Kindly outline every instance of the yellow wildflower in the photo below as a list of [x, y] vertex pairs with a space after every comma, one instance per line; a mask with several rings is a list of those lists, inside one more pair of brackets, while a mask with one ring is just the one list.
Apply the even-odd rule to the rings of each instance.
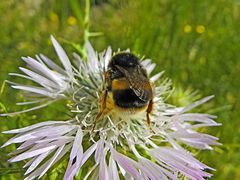
[[56, 13], [52, 12], [49, 14], [50, 20], [54, 23], [58, 23], [59, 19], [58, 20], [58, 15]]
[[189, 33], [193, 30], [192, 29], [191, 25], [185, 25], [184, 27], [184, 31], [185, 33]]
[[78, 22], [77, 21], [75, 17], [71, 16], [69, 16], [67, 20], [67, 22], [68, 24], [73, 26], [74, 25]]
[[204, 33], [205, 31], [205, 27], [202, 25], [198, 25], [196, 28], [196, 32], [200, 34]]

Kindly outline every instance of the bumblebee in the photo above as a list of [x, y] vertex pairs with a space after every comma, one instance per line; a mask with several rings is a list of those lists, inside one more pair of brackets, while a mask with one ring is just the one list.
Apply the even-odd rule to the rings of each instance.
[[150, 127], [150, 119], [149, 115], [153, 108], [153, 96], [152, 87], [146, 71], [140, 63], [138, 58], [134, 55], [130, 53], [126, 52], [121, 52], [114, 55], [111, 59], [108, 65], [107, 70], [104, 74], [104, 79], [103, 90], [101, 94], [100, 101], [100, 111], [96, 118], [97, 121], [104, 117], [106, 115], [113, 113], [117, 114], [120, 117], [124, 115], [130, 116], [135, 115], [139, 113], [146, 113], [146, 117], [147, 123]]

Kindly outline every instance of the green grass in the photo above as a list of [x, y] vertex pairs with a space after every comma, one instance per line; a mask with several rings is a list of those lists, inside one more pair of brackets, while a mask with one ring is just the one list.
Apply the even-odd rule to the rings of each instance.
[[[176, 92], [170, 100], [178, 105], [184, 105], [189, 102], [188, 98], [184, 98], [191, 90], [198, 90], [202, 96], [215, 94], [215, 99], [203, 107], [202, 111], [218, 115], [217, 121], [223, 124], [223, 127], [209, 128], [205, 131], [218, 137], [223, 146], [215, 148], [215, 151], [205, 151], [198, 154], [199, 159], [217, 169], [212, 179], [240, 179], [240, 136], [239, 113], [240, 87], [239, 79], [240, 71], [240, 63], [238, 55], [240, 51], [240, 3], [236, 0], [197, 0], [193, 1], [185, 0], [180, 1], [174, 0], [157, 0], [153, 1], [143, 0], [136, 1], [116, 0], [95, 0], [92, 4], [92, 9], [90, 19], [90, 27], [91, 31], [103, 32], [102, 36], [89, 39], [99, 52], [111, 44], [114, 50], [130, 48], [134, 53], [143, 55], [154, 60], [157, 64], [157, 70], [165, 70], [165, 75], [172, 79], [176, 88]], [[33, 55], [41, 52], [56, 59], [54, 52], [49, 42], [49, 37], [51, 33], [61, 40], [66, 39], [71, 41], [83, 43], [83, 33], [84, 29], [83, 19], [84, 1], [63, 1], [51, 0], [47, 2], [43, 1], [21, 1], [12, 0], [0, 2], [0, 20], [1, 24], [0, 33], [0, 86], [2, 86], [0, 93], [0, 110], [5, 111], [15, 111], [21, 109], [13, 104], [22, 98], [17, 92], [11, 89], [7, 84], [3, 85], [5, 79], [12, 80], [14, 79], [6, 74], [10, 72], [19, 72], [18, 67], [25, 65], [19, 58], [23, 56]], [[59, 103], [46, 109], [12, 117], [0, 118], [0, 131], [26, 126], [40, 121], [65, 118], [64, 106]], [[11, 165], [7, 164], [7, 154], [16, 147], [13, 146], [0, 150], [0, 179], [11, 179], [22, 178], [21, 162]], [[7, 140], [9, 136], [0, 134], [0, 144]], [[67, 44], [63, 44], [70, 56], [73, 48]], [[75, 22], [70, 20], [70, 16], [78, 17]], [[79, 4], [80, 8], [75, 5]]]

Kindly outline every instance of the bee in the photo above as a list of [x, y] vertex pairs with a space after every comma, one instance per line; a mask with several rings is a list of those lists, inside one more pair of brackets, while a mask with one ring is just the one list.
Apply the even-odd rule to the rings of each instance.
[[146, 71], [140, 63], [139, 59], [134, 55], [130, 53], [126, 52], [121, 52], [114, 55], [111, 59], [108, 65], [107, 70], [104, 74], [104, 79], [103, 90], [100, 97], [100, 111], [96, 118], [96, 122], [112, 112], [120, 116], [124, 114], [128, 116], [135, 115], [139, 113], [146, 113], [146, 120], [148, 125], [150, 126], [150, 114], [153, 108], [153, 93], [151, 84]]

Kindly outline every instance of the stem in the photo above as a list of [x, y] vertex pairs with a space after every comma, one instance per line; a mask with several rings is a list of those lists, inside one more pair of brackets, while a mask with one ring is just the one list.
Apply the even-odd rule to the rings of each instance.
[[86, 45], [89, 40], [89, 36], [90, 34], [89, 30], [90, 24], [90, 0], [86, 0], [85, 3], [86, 1], [85, 8], [84, 24], [84, 37], [83, 52], [83, 58], [86, 59], [87, 55], [86, 49]]

